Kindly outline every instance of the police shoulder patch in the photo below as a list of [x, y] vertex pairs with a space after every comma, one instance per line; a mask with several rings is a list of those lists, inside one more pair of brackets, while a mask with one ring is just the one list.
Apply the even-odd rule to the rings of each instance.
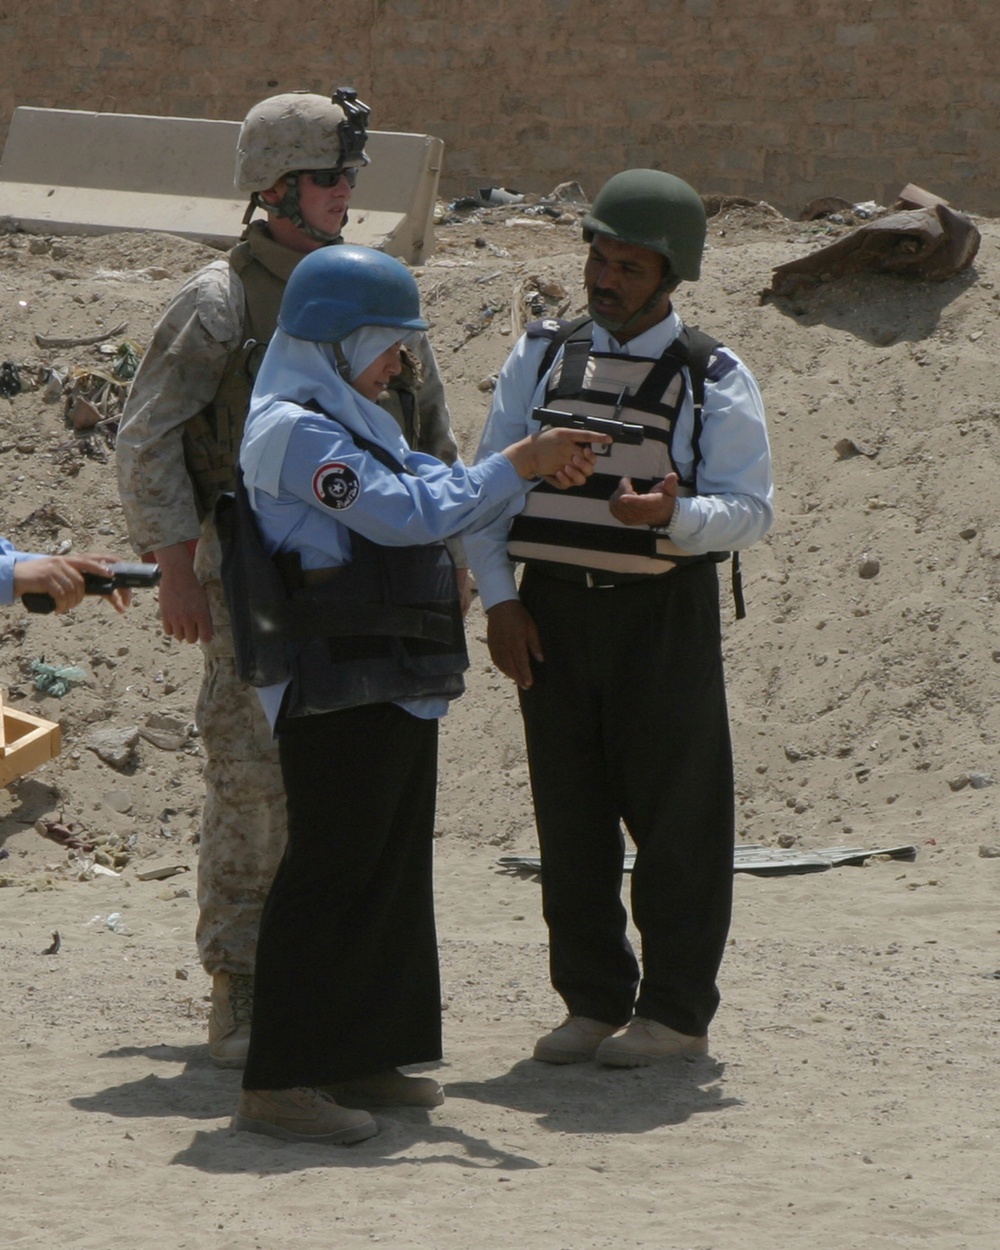
[[553, 318], [546, 318], [541, 320], [532, 321], [525, 326], [525, 335], [530, 338], [545, 338], [553, 339], [563, 326], [567, 323], [559, 319]]
[[718, 382], [730, 372], [737, 367], [737, 360], [723, 347], [719, 346], [713, 352], [708, 362], [705, 372], [706, 379], [711, 382]]
[[334, 510], [343, 510], [348, 508], [356, 501], [361, 489], [359, 478], [354, 470], [342, 462], [327, 462], [317, 469], [313, 478], [313, 491], [319, 502]]

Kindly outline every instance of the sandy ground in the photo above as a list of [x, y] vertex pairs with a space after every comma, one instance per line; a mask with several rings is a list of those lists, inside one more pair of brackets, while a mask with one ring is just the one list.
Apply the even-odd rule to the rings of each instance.
[[[940, 1248], [997, 1250], [996, 1067], [1000, 1012], [997, 827], [1000, 524], [995, 517], [1000, 409], [993, 386], [1000, 307], [1000, 225], [982, 220], [983, 245], [973, 271], [937, 285], [870, 276], [831, 283], [796, 302], [759, 302], [773, 267], [826, 241], [830, 226], [789, 223], [765, 208], [735, 208], [713, 219], [704, 280], [677, 299], [683, 316], [726, 340], [757, 372], [768, 404], [780, 514], [772, 536], [745, 556], [749, 619], [736, 623], [724, 597], [727, 660], [737, 761], [740, 843], [792, 848], [915, 846], [916, 857], [772, 878], [737, 873], [735, 913], [709, 1058], [632, 1072], [539, 1066], [527, 1057], [536, 1035], [562, 1017], [548, 980], [537, 880], [498, 866], [498, 857], [536, 849], [514, 694], [486, 658], [482, 612], [471, 611], [469, 692], [443, 724], [437, 851], [438, 914], [446, 1005], [445, 1105], [437, 1111], [380, 1115], [380, 1135], [353, 1148], [298, 1147], [230, 1131], [240, 1076], [211, 1067], [205, 1047], [208, 981], [195, 959], [193, 877], [200, 796], [200, 746], [190, 727], [200, 656], [160, 635], [151, 591], [120, 620], [95, 600], [65, 620], [3, 613], [0, 683], [10, 704], [63, 724], [62, 755], [0, 793], [0, 939], [5, 990], [0, 1036], [0, 1246], [189, 1250], [291, 1247], [655, 1247], [665, 1250]], [[0, 403], [5, 532], [27, 549], [128, 550], [113, 477], [113, 431], [75, 435], [60, 400], [45, 401], [45, 371], [109, 367], [99, 347], [40, 348], [34, 336], [82, 337], [116, 328], [141, 346], [169, 293], [209, 250], [160, 235], [45, 240], [0, 236], [3, 355], [39, 386]], [[439, 228], [437, 255], [418, 273], [463, 452], [474, 451], [490, 388], [525, 308], [572, 314], [582, 302], [578, 230], [506, 208]], [[31, 685], [33, 659], [85, 670], [64, 698], [43, 696]], [[71, 852], [35, 832], [34, 821], [59, 817], [97, 849]], [[109, 766], [92, 750], [95, 730], [130, 730], [126, 762]]]

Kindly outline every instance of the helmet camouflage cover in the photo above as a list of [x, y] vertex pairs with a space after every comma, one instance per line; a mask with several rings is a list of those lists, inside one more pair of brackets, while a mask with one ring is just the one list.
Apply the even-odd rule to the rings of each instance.
[[363, 166], [369, 162], [364, 150], [369, 109], [357, 100], [356, 92], [340, 88], [331, 98], [310, 92], [293, 92], [270, 97], [253, 106], [244, 120], [238, 140], [234, 183], [238, 192], [251, 193], [267, 190], [290, 172]]

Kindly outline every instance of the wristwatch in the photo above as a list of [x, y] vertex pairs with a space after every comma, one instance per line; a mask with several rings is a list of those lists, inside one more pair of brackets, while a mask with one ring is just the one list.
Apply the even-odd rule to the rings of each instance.
[[674, 508], [669, 521], [663, 525], [650, 527], [651, 531], [657, 535], [666, 536], [671, 536], [680, 514], [679, 499], [675, 499]]

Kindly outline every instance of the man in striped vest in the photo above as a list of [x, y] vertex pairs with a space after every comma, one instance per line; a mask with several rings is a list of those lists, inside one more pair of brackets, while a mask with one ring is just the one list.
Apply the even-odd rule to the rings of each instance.
[[[492, 660], [519, 687], [542, 864], [542, 888], [553, 985], [567, 1006], [567, 1019], [535, 1043], [534, 1058], [554, 1064], [595, 1059], [609, 1066], [632, 1067], [679, 1055], [708, 1053], [708, 1028], [719, 1003], [716, 979], [730, 922], [733, 863], [733, 770], [721, 653], [717, 563], [766, 535], [773, 517], [770, 455], [761, 396], [752, 374], [733, 352], [702, 333], [685, 328], [672, 303], [678, 284], [699, 278], [706, 231], [704, 202], [686, 182], [660, 170], [628, 170], [613, 177], [600, 191], [583, 223], [589, 317], [568, 327], [552, 321], [530, 325], [501, 370], [479, 456], [547, 424], [589, 424], [616, 440], [586, 486], [560, 492], [538, 482], [517, 516], [506, 515], [465, 543], [487, 617]], [[624, 825], [637, 848], [631, 885], [631, 916], [641, 937], [640, 961], [627, 939], [622, 892]]]

